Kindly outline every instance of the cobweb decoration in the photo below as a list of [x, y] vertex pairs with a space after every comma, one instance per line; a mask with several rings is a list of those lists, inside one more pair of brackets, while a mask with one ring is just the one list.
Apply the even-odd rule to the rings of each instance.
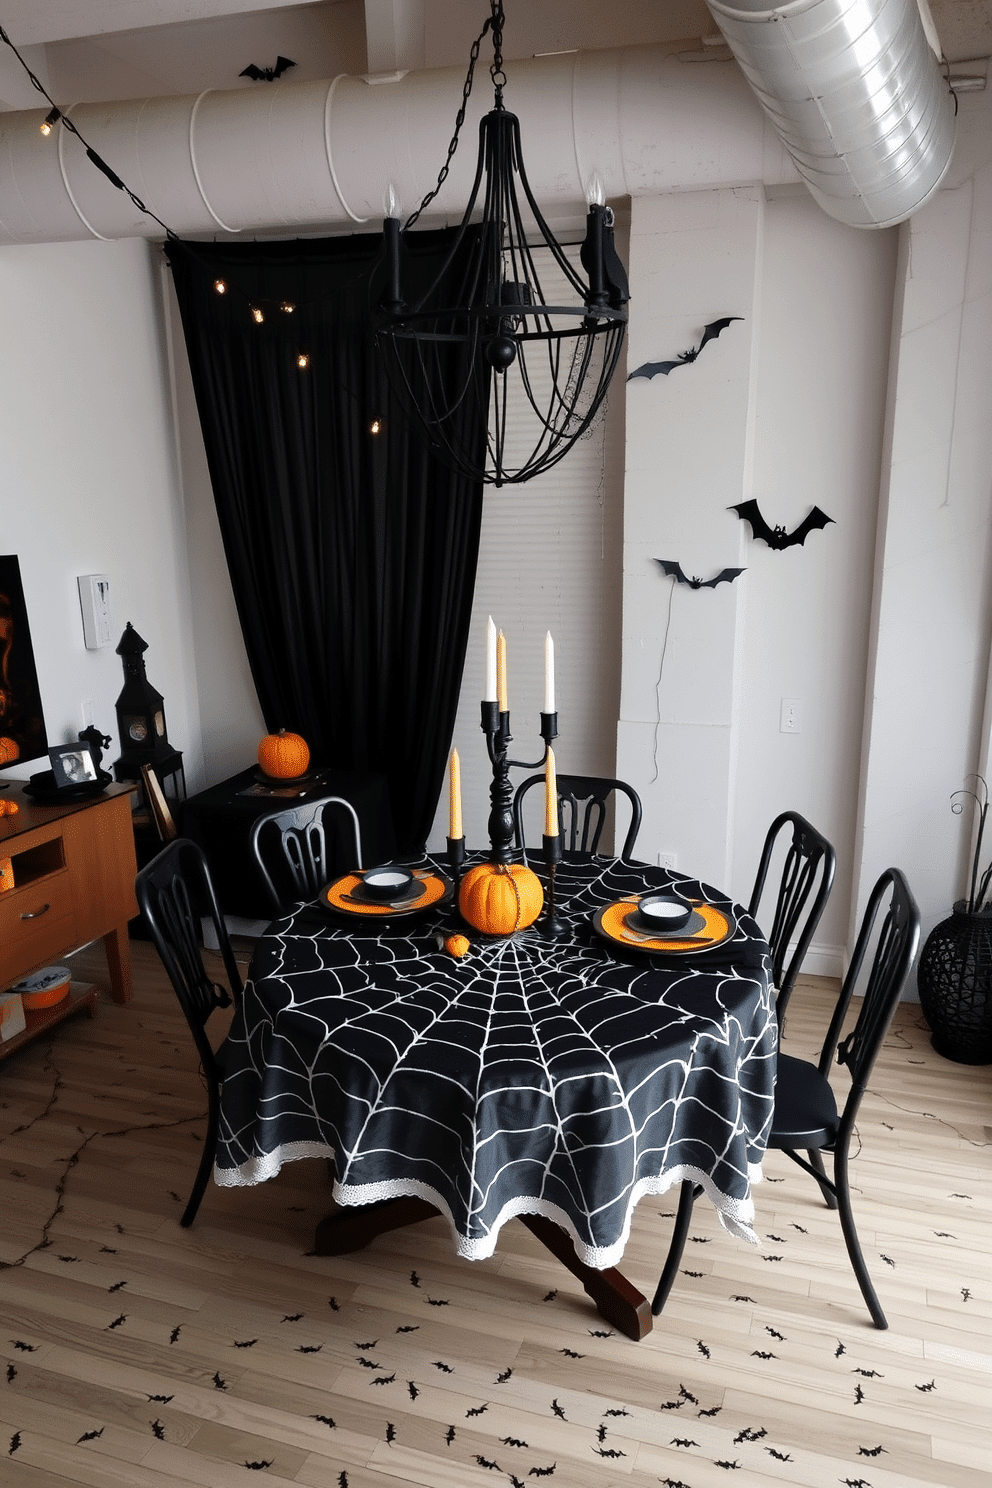
[[284, 1162], [310, 1156], [334, 1161], [334, 1200], [357, 1205], [413, 1193], [435, 1204], [452, 1224], [459, 1255], [476, 1260], [492, 1255], [501, 1225], [519, 1213], [545, 1214], [570, 1232], [581, 1260], [601, 1269], [618, 1263], [637, 1201], [691, 1178], [703, 1186], [728, 1230], [753, 1242], [751, 1184], [758, 1177], [772, 1111], [776, 1041], [769, 954], [755, 924], [739, 910], [734, 938], [721, 948], [677, 959], [612, 950], [590, 925], [594, 910], [631, 892], [675, 882], [683, 891], [730, 911], [732, 901], [693, 880], [611, 859], [560, 865], [556, 899], [572, 933], [556, 941], [535, 929], [502, 940], [476, 936], [470, 956], [458, 961], [436, 946], [435, 934], [461, 928], [453, 907], [355, 931], [308, 907], [280, 921], [258, 946], [239, 1015], [227, 1042], [216, 1181], [223, 1186], [254, 1184], [275, 1175]]

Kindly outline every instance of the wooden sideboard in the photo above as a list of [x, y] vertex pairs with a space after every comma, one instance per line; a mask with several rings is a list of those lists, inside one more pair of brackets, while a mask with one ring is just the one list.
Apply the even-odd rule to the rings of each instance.
[[136, 865], [131, 813], [132, 784], [110, 784], [101, 795], [84, 801], [39, 805], [13, 780], [0, 787], [0, 798], [16, 800], [20, 811], [0, 818], [0, 856], [13, 859], [14, 888], [0, 893], [0, 991], [41, 966], [58, 963], [66, 954], [95, 939], [102, 938], [107, 958], [111, 995], [116, 1002], [126, 1002], [130, 996], [131, 977], [128, 921], [138, 913], [134, 889]]

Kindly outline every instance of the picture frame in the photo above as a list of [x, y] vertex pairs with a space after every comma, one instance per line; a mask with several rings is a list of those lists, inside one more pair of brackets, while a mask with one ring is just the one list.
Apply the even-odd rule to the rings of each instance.
[[55, 786], [58, 790], [98, 784], [99, 774], [91, 748], [88, 742], [80, 740], [75, 743], [51, 747], [48, 752], [51, 763]]

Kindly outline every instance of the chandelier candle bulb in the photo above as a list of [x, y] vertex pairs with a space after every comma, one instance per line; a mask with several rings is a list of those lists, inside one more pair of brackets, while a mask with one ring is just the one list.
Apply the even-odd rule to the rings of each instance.
[[497, 637], [496, 654], [496, 693], [499, 713], [508, 713], [506, 640], [505, 634], [500, 630]]
[[449, 838], [456, 839], [463, 837], [462, 809], [460, 775], [460, 759], [457, 747], [451, 750], [449, 773]]

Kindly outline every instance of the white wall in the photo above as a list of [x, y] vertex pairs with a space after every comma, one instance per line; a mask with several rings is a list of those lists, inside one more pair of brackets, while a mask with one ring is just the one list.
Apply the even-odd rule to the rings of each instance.
[[[801, 195], [766, 201], [755, 186], [633, 201], [629, 364], [683, 350], [716, 314], [745, 314], [691, 366], [667, 379], [622, 385], [627, 415], [605, 457], [625, 463], [622, 683], [617, 765], [646, 795], [643, 853], [676, 851], [680, 865], [746, 894], [764, 825], [784, 803], [806, 811], [838, 845], [842, 873], [813, 966], [827, 970], [850, 935], [844, 924], [881, 868], [894, 861], [906, 868], [929, 924], [963, 891], [968, 824], [950, 815], [946, 800], [968, 769], [987, 767], [992, 710], [988, 695], [992, 346], [992, 98], [963, 98], [958, 151], [948, 183], [906, 229], [895, 270], [890, 236], [841, 229]], [[262, 727], [234, 614], [180, 348], [175, 389], [185, 497], [180, 497], [159, 257], [141, 241], [5, 248], [0, 254], [0, 550], [20, 556], [48, 725], [54, 743], [79, 733], [82, 699], [93, 698], [95, 722], [112, 735], [122, 669], [113, 649], [84, 650], [75, 575], [95, 571], [110, 574], [117, 635], [129, 618], [149, 643], [148, 676], [165, 696], [172, 741], [184, 751], [192, 785], [218, 779], [252, 759]], [[752, 542], [727, 506], [754, 494], [772, 521], [791, 527], [816, 502], [837, 519], [802, 548], [776, 554]], [[673, 592], [652, 560], [672, 556], [703, 577], [730, 563], [748, 568], [733, 586]], [[804, 700], [804, 733], [787, 738], [777, 733], [780, 696]], [[662, 704], [663, 771], [652, 780], [659, 698]], [[616, 684], [608, 669], [589, 685], [607, 691]], [[884, 440], [881, 410], [886, 384], [891, 398]], [[887, 325], [895, 299], [898, 313], [890, 346]]]
[[[200, 730], [194, 678], [194, 636], [190, 622], [186, 533], [177, 479], [156, 250], [142, 240], [3, 248], [0, 252], [0, 450], [0, 551], [18, 555], [50, 744], [72, 741], [83, 726], [82, 700], [92, 699], [94, 723], [113, 740], [104, 762], [109, 765], [120, 753], [114, 705], [124, 676], [114, 646], [129, 619], [147, 642], [147, 677], [164, 696], [170, 738], [196, 773], [200, 758]], [[85, 649], [75, 577], [95, 571], [110, 576], [115, 640], [97, 652]], [[23, 778], [48, 765], [47, 760], [14, 766], [10, 773]]]

